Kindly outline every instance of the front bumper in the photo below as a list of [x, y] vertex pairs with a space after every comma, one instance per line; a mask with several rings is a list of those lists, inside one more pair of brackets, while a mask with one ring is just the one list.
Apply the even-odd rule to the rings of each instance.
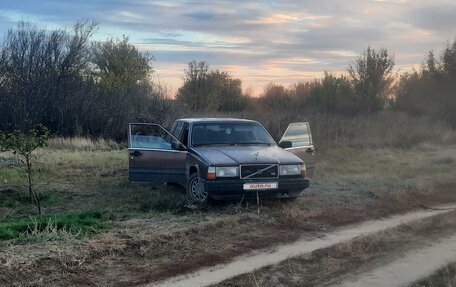
[[283, 178], [246, 180], [238, 179], [208, 180], [202, 179], [205, 189], [213, 199], [220, 200], [225, 200], [247, 198], [255, 198], [257, 195], [257, 190], [244, 190], [242, 186], [246, 183], [253, 183], [278, 182], [278, 188], [274, 189], [258, 190], [258, 195], [263, 198], [291, 198], [301, 196], [304, 190], [309, 187], [311, 181], [307, 178], [300, 177], [298, 178]]

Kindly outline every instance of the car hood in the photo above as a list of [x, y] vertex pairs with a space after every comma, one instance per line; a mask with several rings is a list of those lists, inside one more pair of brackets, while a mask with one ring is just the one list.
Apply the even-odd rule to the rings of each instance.
[[288, 152], [277, 146], [253, 145], [247, 146], [215, 146], [199, 147], [193, 148], [194, 151], [212, 165], [230, 165], [253, 164], [271, 163], [286, 164], [301, 164], [303, 161], [292, 153]]

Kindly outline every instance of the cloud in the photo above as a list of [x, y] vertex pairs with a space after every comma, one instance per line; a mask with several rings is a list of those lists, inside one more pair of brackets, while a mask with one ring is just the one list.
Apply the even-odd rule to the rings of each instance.
[[197, 11], [199, 12], [184, 13], [183, 16], [186, 16], [194, 19], [197, 20], [205, 21], [214, 20], [217, 16], [215, 13], [211, 12]]
[[429, 4], [417, 7], [411, 10], [408, 15], [409, 21], [413, 24], [420, 28], [428, 30], [435, 32], [440, 32], [444, 31], [454, 33], [456, 25], [456, 2], [447, 2], [441, 5], [435, 5]]
[[340, 0], [326, 1], [294, 0], [268, 1], [238, 0], [205, 1], [187, 0], [176, 1], [114, 0], [82, 0], [78, 1], [48, 0], [25, 0], [19, 1], [3, 0], [0, 9], [0, 32], [4, 32], [16, 21], [26, 19], [48, 27], [55, 25], [70, 25], [79, 19], [95, 19], [100, 25], [94, 39], [99, 40], [126, 35], [142, 50], [151, 52], [156, 59], [155, 66], [158, 76], [169, 81], [174, 88], [180, 84], [180, 77], [187, 62], [194, 59], [207, 61], [215, 68], [228, 68], [234, 76], [241, 77], [246, 85], [260, 89], [269, 80], [287, 82], [310, 79], [325, 70], [339, 72], [344, 70], [352, 57], [360, 53], [369, 45], [375, 48], [383, 47], [394, 53], [397, 63], [402, 68], [419, 64], [428, 50], [442, 48], [446, 40], [452, 40], [456, 35], [456, 2], [447, 0], [422, 1], [404, 0], [374, 0], [370, 1]]

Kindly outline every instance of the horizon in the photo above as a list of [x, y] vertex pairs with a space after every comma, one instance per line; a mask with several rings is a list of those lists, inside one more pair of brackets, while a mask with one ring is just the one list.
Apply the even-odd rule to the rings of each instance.
[[244, 90], [252, 89], [255, 96], [260, 95], [268, 82], [287, 86], [293, 83], [321, 78], [324, 71], [338, 75], [344, 73], [350, 61], [363, 52], [369, 45], [375, 49], [385, 48], [395, 56], [395, 72], [409, 71], [422, 64], [427, 53], [433, 50], [438, 57], [447, 43], [456, 37], [456, 3], [443, 0], [433, 2], [400, 0], [348, 1], [333, 1], [329, 4], [316, 1], [270, 1], [260, 4], [250, 1], [219, 1], [215, 2], [191, 1], [168, 2], [164, 1], [81, 1], [74, 3], [67, 1], [46, 0], [39, 3], [29, 1], [3, 1], [0, 10], [0, 33], [5, 34], [8, 28], [15, 26], [18, 21], [27, 21], [48, 29], [65, 26], [69, 27], [81, 18], [98, 22], [98, 28], [92, 40], [98, 41], [125, 36], [142, 52], [149, 52], [155, 59], [152, 64], [154, 70], [153, 78], [168, 88], [172, 97], [182, 83], [182, 77], [188, 62], [195, 60], [208, 62], [211, 68], [225, 71], [242, 80]]

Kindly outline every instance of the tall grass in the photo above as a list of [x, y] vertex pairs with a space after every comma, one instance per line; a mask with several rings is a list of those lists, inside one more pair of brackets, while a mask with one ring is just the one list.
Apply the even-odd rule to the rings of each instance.
[[[325, 149], [344, 146], [364, 148], [394, 147], [407, 148], [425, 142], [441, 144], [456, 143], [456, 131], [447, 125], [427, 117], [414, 117], [402, 112], [392, 111], [384, 111], [379, 113], [354, 117], [349, 117], [333, 114], [313, 113], [309, 114], [293, 110], [276, 111], [254, 110], [247, 110], [240, 112], [227, 113], [219, 112], [198, 112], [178, 111], [167, 117], [162, 125], [170, 127], [176, 118], [197, 117], [228, 117], [252, 119], [261, 122], [278, 142], [290, 122], [305, 121], [310, 121], [315, 146]], [[57, 137], [49, 140], [49, 148], [56, 150], [79, 151], [106, 151], [125, 148], [127, 146], [126, 142], [119, 143], [109, 139], [99, 138], [95, 139], [82, 137], [64, 138]]]
[[383, 112], [369, 116], [363, 116], [355, 118], [332, 117], [325, 117], [321, 115], [310, 117], [310, 121], [316, 145], [322, 148], [340, 147], [345, 146], [361, 148], [381, 148], [385, 147], [402, 148], [408, 148], [426, 142], [438, 144], [447, 144], [456, 143], [456, 131], [444, 124], [425, 117], [413, 117], [404, 113], [396, 112]]
[[111, 139], [98, 138], [74, 137], [69, 138], [61, 137], [56, 137], [48, 140], [48, 147], [52, 149], [58, 150], [81, 151], [93, 151], [100, 150], [105, 151], [124, 148], [125, 144], [116, 142]]
[[392, 111], [386, 111], [374, 114], [349, 117], [332, 114], [313, 113], [309, 114], [293, 110], [275, 111], [252, 110], [234, 113], [206, 113], [188, 114], [184, 113], [184, 117], [226, 117], [245, 118], [260, 121], [278, 142], [290, 122], [306, 121], [310, 122], [314, 143], [318, 149], [328, 149], [347, 146], [361, 148], [372, 148], [387, 147], [408, 148], [426, 142], [441, 144], [456, 143], [456, 131], [445, 124], [426, 117], [414, 117], [402, 112]]

